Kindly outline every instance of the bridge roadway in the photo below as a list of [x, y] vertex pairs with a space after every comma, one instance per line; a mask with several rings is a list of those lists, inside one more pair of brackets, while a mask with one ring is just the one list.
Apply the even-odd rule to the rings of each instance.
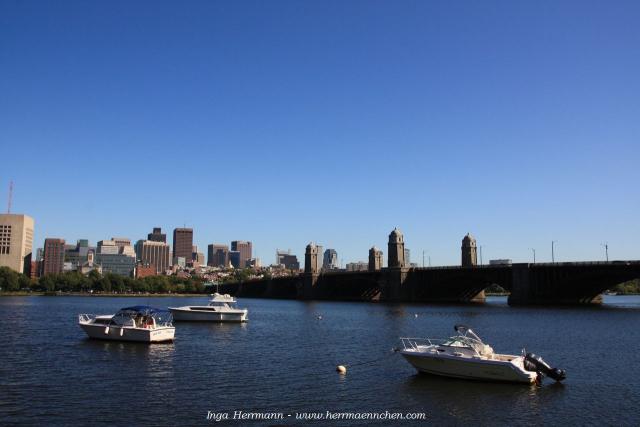
[[499, 285], [511, 293], [508, 299], [509, 305], [593, 304], [601, 302], [601, 293], [620, 283], [640, 278], [640, 261], [611, 261], [607, 262], [585, 262], [491, 265], [467, 267], [387, 268], [378, 271], [354, 272], [331, 272], [316, 274], [304, 273], [297, 276], [259, 280], [221, 286], [222, 291], [244, 297], [361, 301], [418, 302], [431, 303], [464, 303], [481, 302], [485, 301], [484, 290], [493, 284]]

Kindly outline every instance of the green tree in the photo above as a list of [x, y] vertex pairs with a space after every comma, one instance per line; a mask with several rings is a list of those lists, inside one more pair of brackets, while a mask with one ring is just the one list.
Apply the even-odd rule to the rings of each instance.
[[46, 274], [48, 275], [41, 276], [38, 281], [39, 283], [39, 287], [41, 290], [50, 291], [54, 291], [56, 286], [56, 279], [55, 274]]
[[12, 291], [16, 291], [20, 289], [20, 274], [7, 267], [0, 267], [0, 287], [2, 291], [6, 291], [10, 292]]

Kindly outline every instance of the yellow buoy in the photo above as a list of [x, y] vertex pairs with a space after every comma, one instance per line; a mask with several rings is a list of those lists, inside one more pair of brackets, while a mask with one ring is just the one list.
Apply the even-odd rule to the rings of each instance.
[[347, 370], [345, 366], [343, 365], [338, 365], [336, 369], [337, 372], [341, 374], [346, 374]]

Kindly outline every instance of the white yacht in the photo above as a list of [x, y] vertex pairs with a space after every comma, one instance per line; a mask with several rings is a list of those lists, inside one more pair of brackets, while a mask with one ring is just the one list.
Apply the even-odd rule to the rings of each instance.
[[124, 341], [131, 341], [151, 343], [173, 341], [176, 328], [172, 324], [172, 316], [168, 311], [146, 306], [134, 306], [121, 309], [116, 314], [108, 315], [79, 314], [79, 325], [90, 338]]
[[490, 346], [486, 344], [469, 328], [463, 325], [456, 325], [455, 329], [458, 334], [446, 340], [438, 340], [422, 338], [401, 338], [403, 348], [399, 350], [402, 356], [421, 373], [467, 379], [497, 381], [529, 383], [540, 383], [545, 374], [559, 382], [567, 377], [564, 371], [556, 368], [552, 368], [538, 356], [531, 353], [519, 355], [497, 354]]
[[214, 293], [206, 306], [195, 306], [169, 307], [170, 312], [172, 313], [175, 320], [180, 321], [200, 321], [223, 322], [247, 322], [248, 309], [239, 309], [235, 307], [236, 300], [228, 294], [224, 294]]

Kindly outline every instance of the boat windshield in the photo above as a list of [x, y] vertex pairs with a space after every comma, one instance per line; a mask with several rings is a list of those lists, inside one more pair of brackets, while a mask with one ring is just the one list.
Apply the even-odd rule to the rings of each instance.
[[231, 306], [235, 304], [235, 299], [228, 294], [221, 295], [221, 294], [216, 293], [212, 295], [211, 294], [211, 299], [209, 301], [209, 305], [212, 306]]
[[455, 329], [459, 334], [459, 335], [451, 337], [443, 343], [444, 346], [455, 347], [463, 347], [470, 348], [477, 352], [478, 354], [482, 354], [485, 350], [485, 345], [479, 337], [469, 328], [463, 325], [456, 325]]

